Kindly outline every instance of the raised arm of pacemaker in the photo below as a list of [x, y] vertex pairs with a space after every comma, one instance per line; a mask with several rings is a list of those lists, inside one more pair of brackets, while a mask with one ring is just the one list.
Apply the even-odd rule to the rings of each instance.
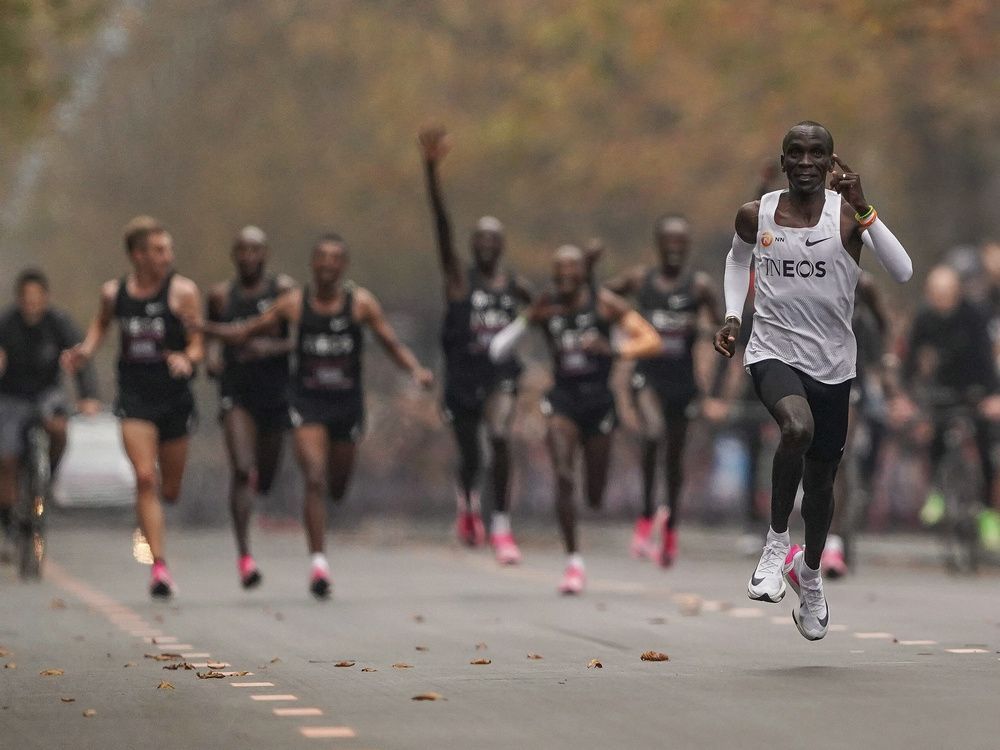
[[528, 329], [528, 323], [526, 315], [522, 314], [495, 335], [491, 341], [489, 348], [489, 355], [491, 360], [497, 363], [509, 360], [513, 357], [519, 343]]
[[750, 270], [754, 245], [742, 239], [738, 234], [734, 233], [731, 250], [727, 256], [724, 275], [724, 293], [726, 309], [725, 319], [734, 318], [740, 322], [749, 289], [750, 279]]
[[905, 283], [912, 277], [913, 271], [912, 262], [905, 249], [899, 241], [880, 218], [876, 218], [873, 224], [866, 228], [861, 235], [863, 244], [875, 254], [883, 268], [887, 271], [894, 280], [900, 283]]

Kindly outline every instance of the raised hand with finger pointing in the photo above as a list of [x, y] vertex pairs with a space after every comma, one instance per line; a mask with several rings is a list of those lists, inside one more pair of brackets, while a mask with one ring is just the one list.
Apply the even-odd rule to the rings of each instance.
[[841, 160], [837, 154], [832, 154], [833, 172], [830, 187], [841, 195], [855, 210], [859, 214], [864, 214], [868, 209], [869, 205], [864, 195], [860, 179], [860, 175], [853, 171], [846, 163]]

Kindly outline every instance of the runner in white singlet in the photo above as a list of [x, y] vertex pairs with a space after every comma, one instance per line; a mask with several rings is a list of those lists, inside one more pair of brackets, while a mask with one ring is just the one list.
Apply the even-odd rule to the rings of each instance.
[[[740, 209], [725, 275], [727, 320], [714, 339], [717, 352], [732, 358], [741, 325], [740, 316], [748, 290], [751, 261], [755, 264], [755, 315], [744, 361], [758, 396], [778, 423], [781, 434], [772, 469], [771, 525], [762, 555], [748, 585], [749, 598], [776, 603], [784, 596], [786, 579], [801, 599], [792, 617], [802, 636], [814, 641], [826, 636], [829, 614], [819, 569], [833, 511], [833, 484], [847, 435], [851, 382], [855, 375], [856, 344], [851, 325], [862, 246], [870, 249], [897, 282], [909, 280], [913, 266], [904, 249], [865, 200], [859, 177], [833, 153], [833, 138], [825, 127], [814, 122], [799, 122], [783, 139], [781, 163], [789, 189], [769, 193]], [[805, 522], [805, 549], [790, 543], [787, 526], [800, 481], [803, 486], [802, 516]], [[832, 173], [831, 190], [826, 189], [827, 173]]]

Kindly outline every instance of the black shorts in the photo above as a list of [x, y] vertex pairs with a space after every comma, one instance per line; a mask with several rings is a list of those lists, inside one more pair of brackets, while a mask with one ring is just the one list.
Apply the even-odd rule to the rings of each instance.
[[147, 396], [127, 391], [119, 391], [114, 410], [115, 415], [120, 419], [135, 419], [153, 423], [159, 434], [159, 442], [167, 442], [187, 436], [192, 432], [196, 423], [196, 411], [193, 396], [188, 388], [182, 392], [164, 399], [152, 399]]
[[516, 395], [517, 391], [517, 378], [503, 378], [492, 382], [471, 384], [449, 380], [446, 384], [444, 392], [444, 412], [447, 419], [452, 422], [466, 418], [478, 420], [482, 418], [487, 402], [493, 394], [499, 392]]
[[848, 380], [838, 384], [825, 384], [778, 360], [771, 359], [754, 363], [748, 366], [757, 396], [773, 416], [775, 404], [786, 396], [797, 395], [806, 399], [812, 413], [814, 424], [813, 440], [806, 454], [808, 458], [824, 461], [838, 461], [842, 456], [847, 439], [852, 380]]
[[363, 400], [354, 398], [338, 399], [324, 399], [301, 396], [293, 396], [289, 410], [292, 427], [297, 427], [313, 424], [325, 425], [330, 441], [357, 443], [364, 434], [364, 413]]
[[248, 412], [259, 431], [264, 433], [281, 432], [288, 430], [291, 426], [290, 412], [288, 399], [284, 397], [279, 397], [269, 400], [237, 394], [220, 395], [220, 422], [233, 408], [241, 408]]
[[687, 407], [694, 401], [698, 394], [697, 386], [692, 383], [676, 383], [651, 375], [637, 371], [633, 373], [630, 383], [633, 393], [637, 393], [644, 388], [650, 388], [656, 393], [665, 417], [670, 418], [683, 417], [686, 413]]
[[613, 394], [609, 391], [584, 396], [575, 392], [559, 388], [553, 388], [546, 395], [541, 404], [542, 411], [546, 416], [559, 415], [566, 417], [576, 424], [583, 438], [610, 434], [618, 423]]

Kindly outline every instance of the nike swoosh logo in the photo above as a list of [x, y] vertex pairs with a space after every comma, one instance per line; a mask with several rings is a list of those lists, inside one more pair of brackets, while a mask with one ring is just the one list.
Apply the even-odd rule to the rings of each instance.
[[811, 247], [827, 240], [831, 239], [831, 237], [827, 237], [819, 240], [812, 241], [808, 238], [805, 242], [806, 247]]
[[829, 620], [829, 611], [827, 606], [827, 612], [823, 618], [819, 619], [819, 623], [821, 627], [826, 628]]
[[751, 580], [752, 585], [756, 586], [763, 582], [766, 579], [762, 578], [756, 578], [758, 577], [752, 575]]

